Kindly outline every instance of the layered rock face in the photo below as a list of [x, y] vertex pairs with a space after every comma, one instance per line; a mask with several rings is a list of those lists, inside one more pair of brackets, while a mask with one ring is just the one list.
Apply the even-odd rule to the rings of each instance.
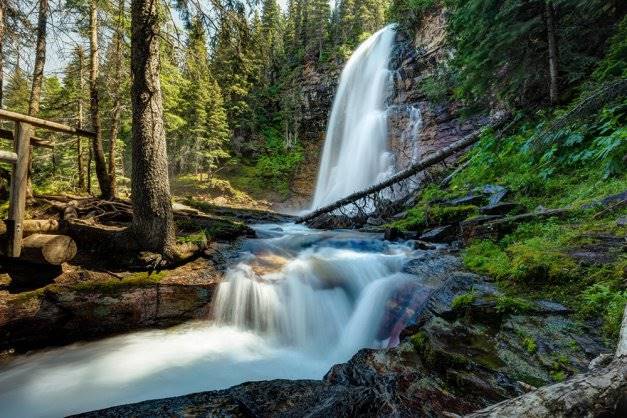
[[140, 273], [117, 277], [110, 274], [86, 271], [66, 272], [55, 279], [54, 283], [33, 291], [14, 294], [0, 291], [0, 350], [15, 349], [20, 351], [44, 346], [62, 344], [145, 328], [168, 327], [190, 320], [210, 318], [212, 295], [223, 276], [212, 261], [201, 258], [180, 268], [168, 272], [148, 274]]
[[431, 101], [423, 92], [424, 81], [449, 59], [452, 53], [446, 45], [446, 19], [444, 10], [440, 9], [425, 17], [411, 39], [407, 33], [399, 32], [393, 54], [391, 68], [395, 71], [394, 82], [394, 92], [390, 98], [389, 117], [389, 138], [391, 147], [397, 159], [397, 169], [401, 170], [408, 167], [413, 159], [421, 158], [462, 138], [487, 122], [487, 118], [478, 116], [462, 119], [459, 112], [461, 105], [450, 98], [445, 97], [437, 102]]

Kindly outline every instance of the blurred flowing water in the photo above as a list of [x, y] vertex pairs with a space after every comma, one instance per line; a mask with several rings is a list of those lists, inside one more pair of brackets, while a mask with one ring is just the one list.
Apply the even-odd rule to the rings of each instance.
[[395, 25], [389, 25], [376, 33], [361, 44], [353, 54], [343, 69], [334, 101], [327, 129], [325, 142], [316, 187], [312, 204], [312, 210], [334, 202], [356, 191], [364, 189], [394, 174], [394, 156], [389, 147], [388, 135], [387, 108], [386, 101], [390, 94], [393, 86], [393, 72], [388, 68], [396, 34]]
[[227, 271], [224, 282], [219, 285], [214, 301], [214, 319], [203, 322], [196, 322], [166, 330], [147, 331], [21, 356], [0, 370], [0, 416], [5, 417], [54, 417], [121, 404], [224, 388], [247, 381], [282, 378], [295, 379], [321, 379], [333, 364], [346, 361], [362, 347], [388, 347], [390, 334], [399, 333], [406, 319], [397, 307], [399, 298], [418, 278], [402, 271], [405, 263], [419, 252], [406, 243], [388, 243], [376, 235], [347, 231], [318, 231], [291, 224], [255, 226], [259, 238], [246, 240], [238, 258]]

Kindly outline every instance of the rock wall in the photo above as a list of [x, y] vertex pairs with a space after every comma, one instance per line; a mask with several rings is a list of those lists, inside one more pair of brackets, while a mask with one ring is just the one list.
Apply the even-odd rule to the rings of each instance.
[[[448, 145], [462, 138], [487, 122], [487, 118], [479, 116], [464, 118], [460, 115], [461, 104], [449, 97], [437, 103], [430, 100], [423, 92], [421, 87], [424, 81], [428, 77], [449, 59], [452, 53], [446, 44], [446, 13], [444, 9], [440, 9], [424, 17], [412, 38], [407, 33], [399, 32], [393, 54], [391, 66], [395, 71], [394, 84], [394, 91], [390, 99], [389, 126], [389, 135], [391, 146], [397, 158], [397, 169], [407, 168], [412, 158], [419, 158]], [[411, 128], [417, 117], [420, 119], [418, 128], [413, 133]]]
[[[423, 18], [419, 26], [410, 34], [399, 32], [392, 55], [393, 91], [389, 99], [389, 140], [397, 162], [397, 169], [406, 168], [412, 161], [458, 140], [487, 122], [487, 118], [478, 117], [462, 118], [460, 114], [461, 104], [451, 99], [438, 103], [431, 102], [421, 91], [422, 82], [450, 57], [452, 53], [446, 44], [446, 13], [443, 8]], [[312, 65], [306, 65], [303, 72], [299, 137], [304, 149], [304, 160], [296, 173], [291, 185], [293, 196], [284, 206], [305, 207], [313, 194], [328, 120], [343, 63], [337, 62], [320, 69]]]

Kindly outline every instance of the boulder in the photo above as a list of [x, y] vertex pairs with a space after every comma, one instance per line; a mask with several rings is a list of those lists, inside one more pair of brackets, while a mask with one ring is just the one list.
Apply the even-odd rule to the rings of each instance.
[[444, 225], [424, 231], [419, 237], [420, 240], [428, 242], [452, 242], [457, 238], [457, 234], [458, 228], [453, 225]]
[[525, 207], [515, 202], [501, 202], [496, 204], [492, 205], [485, 206], [480, 208], [480, 213], [484, 215], [496, 215], [517, 214], [524, 213]]

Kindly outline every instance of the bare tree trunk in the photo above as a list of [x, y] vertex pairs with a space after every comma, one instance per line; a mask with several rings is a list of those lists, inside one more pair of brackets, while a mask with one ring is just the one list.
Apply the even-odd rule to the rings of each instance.
[[118, 7], [118, 19], [114, 41], [114, 63], [113, 90], [112, 94], [114, 99], [109, 146], [109, 176], [111, 180], [112, 192], [115, 196], [116, 178], [116, 166], [115, 161], [116, 143], [120, 125], [121, 113], [121, 102], [120, 81], [122, 77], [122, 63], [123, 59], [122, 54], [122, 25], [121, 21], [124, 13], [124, 0], [120, 0]]
[[545, 5], [545, 17], [547, 30], [548, 50], [550, 81], [550, 98], [551, 104], [557, 104], [559, 100], [558, 81], [558, 64], [557, 43], [556, 39], [553, 8], [550, 0], [546, 0]]
[[[40, 0], [39, 3], [36, 50], [33, 76], [28, 114], [36, 117], [40, 109], [41, 95], [46, 55], [46, 44], [47, 22], [49, 10], [48, 0]], [[28, 165], [27, 188], [27, 197], [32, 197], [32, 158], [33, 154], [32, 147], [29, 153]]]
[[46, 54], [46, 42], [47, 22], [49, 10], [48, 0], [39, 0], [39, 7], [36, 50], [32, 85], [29, 105], [29, 115], [35, 116], [39, 113], [41, 98], [41, 94]]
[[169, 186], [166, 142], [163, 118], [163, 107], [159, 74], [159, 38], [158, 0], [132, 0], [131, 12], [132, 20], [131, 52], [132, 82], [132, 191], [133, 213], [133, 232], [140, 245], [147, 250], [157, 252], [169, 257], [174, 255], [174, 226]]
[[111, 180], [108, 173], [105, 158], [102, 142], [102, 132], [99, 114], [99, 96], [97, 84], [99, 73], [98, 34], [98, 26], [96, 0], [90, 0], [90, 17], [89, 21], [90, 37], [90, 110], [92, 123], [92, 127], [96, 134], [92, 141], [92, 154], [95, 161], [96, 174], [100, 188], [100, 194], [103, 199], [110, 199], [113, 195]]
[[3, 83], [4, 73], [3, 69], [4, 65], [4, 53], [3, 49], [5, 25], [4, 21], [5, 9], [5, 0], [0, 0], [0, 108], [2, 108], [3, 98], [3, 87], [4, 87]]
[[88, 150], [87, 169], [87, 192], [92, 195], [92, 166], [93, 152], [91, 146]]
[[[78, 107], [78, 119], [77, 124], [79, 129], [83, 129], [83, 95], [84, 87], [83, 83], [84, 77], [83, 70], [84, 72], [84, 53], [82, 47], [78, 46], [76, 52], [78, 59], [79, 84]], [[85, 181], [85, 173], [82, 145], [82, 140], [81, 136], [77, 136], [77, 157], [78, 179], [78, 188], [84, 191], [86, 186]]]

